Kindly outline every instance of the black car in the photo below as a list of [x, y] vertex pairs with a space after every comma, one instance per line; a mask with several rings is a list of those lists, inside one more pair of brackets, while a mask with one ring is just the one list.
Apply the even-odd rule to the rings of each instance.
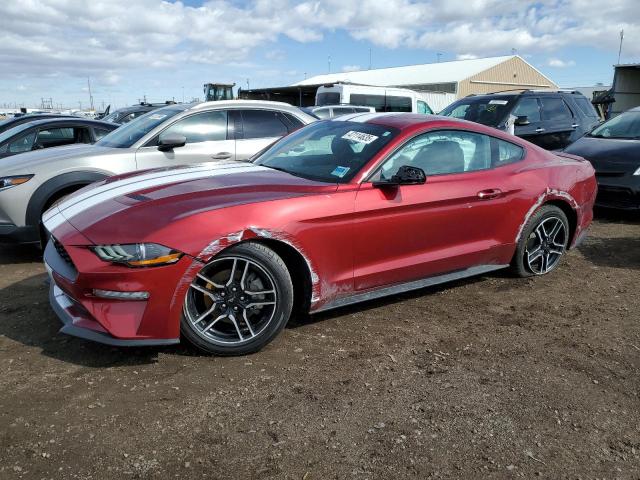
[[514, 134], [548, 150], [563, 149], [599, 124], [599, 117], [594, 107], [586, 97], [578, 92], [570, 91], [536, 91], [526, 90], [515, 92], [505, 92], [481, 95], [472, 95], [459, 100], [446, 107], [440, 114], [471, 121], [504, 130], [508, 130], [507, 123], [512, 115], [515, 119]]
[[0, 133], [10, 129], [21, 124], [43, 119], [62, 118], [77, 118], [68, 115], [56, 114], [48, 114], [39, 113], [35, 114], [22, 114], [0, 121]]
[[637, 107], [607, 121], [565, 149], [567, 153], [581, 156], [590, 161], [596, 171], [596, 176], [598, 184], [598, 193], [595, 205], [612, 208], [639, 210], [640, 206], [640, 107]]
[[150, 111], [176, 103], [172, 101], [168, 101], [163, 103], [142, 103], [128, 107], [121, 108], [110, 113], [102, 118], [100, 120], [120, 125], [127, 123], [149, 112]]
[[78, 143], [92, 144], [107, 134], [116, 129], [119, 125], [106, 122], [76, 117], [61, 117], [59, 118], [39, 119], [18, 125], [0, 134], [0, 158], [34, 150]]

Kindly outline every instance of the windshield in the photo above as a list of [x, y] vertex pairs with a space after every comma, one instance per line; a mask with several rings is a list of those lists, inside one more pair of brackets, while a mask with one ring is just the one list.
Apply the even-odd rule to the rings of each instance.
[[593, 137], [627, 139], [640, 139], [640, 111], [630, 111], [622, 114], [609, 120], [596, 128], [588, 135]]
[[108, 115], [103, 118], [102, 121], [110, 122], [111, 123], [115, 123], [119, 113], [116, 111]]
[[293, 175], [328, 183], [346, 183], [386, 145], [399, 133], [397, 129], [373, 124], [338, 121], [320, 121], [303, 128], [283, 138], [255, 159], [256, 164], [284, 171]]
[[129, 148], [135, 143], [152, 130], [158, 126], [186, 109], [183, 107], [171, 106], [152, 111], [116, 129], [95, 143], [95, 145], [114, 148]]
[[337, 104], [341, 104], [340, 97], [340, 92], [323, 92], [317, 94], [316, 99], [316, 105], [321, 106], [326, 105]]
[[498, 126], [505, 118], [510, 109], [512, 102], [509, 97], [497, 98], [493, 97], [489, 98], [485, 97], [473, 98], [475, 97], [469, 97], [453, 103], [444, 109], [440, 114], [441, 115], [462, 119], [494, 127]]
[[1, 133], [0, 134], [0, 143], [2, 143], [9, 138], [24, 130], [28, 129], [31, 125], [30, 126], [30, 122], [25, 122], [25, 123], [18, 125], [7, 130]]

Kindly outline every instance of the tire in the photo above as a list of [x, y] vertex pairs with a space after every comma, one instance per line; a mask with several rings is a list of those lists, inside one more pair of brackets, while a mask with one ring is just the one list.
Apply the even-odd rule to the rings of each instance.
[[519, 238], [515, 254], [512, 263], [512, 269], [517, 276], [526, 277], [548, 274], [557, 268], [567, 248], [570, 233], [569, 224], [566, 214], [558, 207], [551, 205], [543, 205], [532, 215], [523, 228], [521, 237]]
[[291, 276], [284, 261], [271, 249], [259, 243], [248, 242], [236, 245], [222, 252], [205, 265], [195, 277], [185, 296], [181, 325], [181, 334], [192, 344], [203, 352], [222, 356], [241, 355], [257, 352], [274, 339], [286, 325], [291, 315], [294, 297]]

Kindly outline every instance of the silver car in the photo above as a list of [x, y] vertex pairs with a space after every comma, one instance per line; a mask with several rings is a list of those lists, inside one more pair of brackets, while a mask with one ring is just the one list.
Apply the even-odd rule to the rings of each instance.
[[42, 213], [61, 198], [86, 185], [113, 175], [132, 171], [183, 164], [208, 162], [220, 160], [245, 160], [286, 134], [317, 119], [286, 103], [245, 100], [232, 100], [167, 106], [150, 112], [119, 128], [92, 145], [73, 145], [26, 153], [0, 160], [0, 242], [34, 242], [40, 239], [40, 221]]

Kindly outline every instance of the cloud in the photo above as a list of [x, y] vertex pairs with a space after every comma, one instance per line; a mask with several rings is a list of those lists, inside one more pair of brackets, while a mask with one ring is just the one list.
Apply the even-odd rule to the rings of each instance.
[[620, 29], [625, 29], [623, 59], [640, 57], [640, 9], [637, 0], [528, 0], [513, 2], [498, 0], [330, 0], [258, 0], [239, 2], [232, 0], [206, 0], [197, 7], [180, 1], [146, 0], [23, 0], [0, 2], [0, 15], [4, 22], [0, 34], [0, 62], [3, 79], [17, 83], [43, 77], [91, 77], [99, 87], [120, 84], [131, 77], [131, 72], [158, 72], [155, 76], [204, 65], [225, 76], [232, 65], [243, 66], [251, 76], [260, 69], [272, 70], [272, 65], [255, 65], [262, 57], [268, 63], [285, 60], [282, 39], [296, 43], [320, 42], [328, 36], [337, 33], [387, 49], [407, 48], [443, 52], [450, 58], [469, 58], [509, 54], [515, 48], [521, 55], [540, 54], [571, 67], [571, 62], [555, 58], [561, 49], [579, 46], [617, 53]]
[[352, 72], [361, 70], [361, 66], [359, 65], [344, 65], [341, 70], [343, 71], [341, 72]]
[[575, 61], [572, 60], [566, 61], [556, 58], [550, 58], [547, 63], [548, 66], [556, 68], [564, 68], [568, 67], [575, 66]]
[[466, 53], [467, 54], [458, 54], [456, 57], [457, 60], [466, 60], [477, 59], [478, 57], [478, 56], [474, 54], [470, 54]]

